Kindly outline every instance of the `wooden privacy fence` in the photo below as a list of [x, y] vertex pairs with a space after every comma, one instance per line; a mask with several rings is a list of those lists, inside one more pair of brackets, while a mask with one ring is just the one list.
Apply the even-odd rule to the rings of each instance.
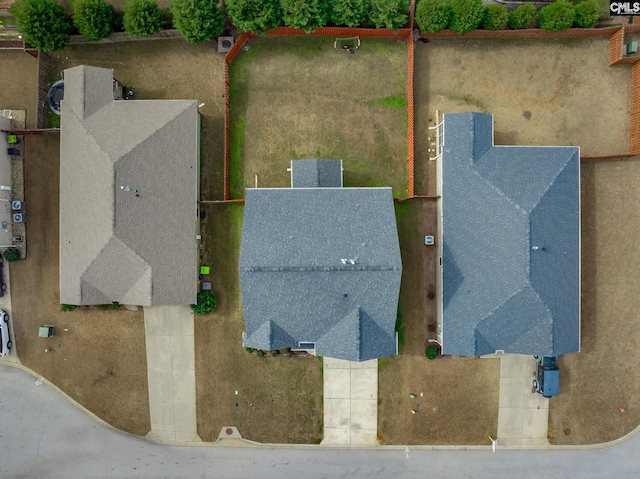
[[464, 34], [460, 34], [447, 30], [436, 33], [420, 32], [420, 38], [461, 39], [547, 39], [570, 38], [585, 38], [609, 36], [618, 30], [621, 27], [615, 26], [604, 28], [573, 28], [558, 32], [550, 32], [545, 30], [539, 29], [505, 30], [474, 30]]
[[134, 36], [124, 32], [117, 32], [112, 34], [108, 37], [97, 41], [92, 41], [81, 35], [74, 35], [70, 36], [70, 45], [83, 44], [101, 44], [125, 42], [142, 41], [183, 38], [177, 29], [169, 29], [167, 30], [163, 30], [147, 36]]
[[[309, 33], [290, 27], [278, 27], [265, 33], [267, 37], [283, 36], [337, 37], [395, 38], [400, 39], [406, 39], [408, 47], [408, 64], [407, 87], [408, 113], [408, 187], [409, 197], [413, 197], [414, 191], [414, 128], [413, 85], [414, 49], [411, 29], [400, 29], [395, 32], [387, 29], [376, 29], [337, 27], [323, 27]], [[230, 180], [229, 176], [230, 166], [230, 87], [229, 66], [241, 50], [248, 39], [258, 35], [246, 33], [242, 33], [226, 56], [224, 69], [225, 81], [224, 158], [224, 201], [230, 201]]]
[[49, 123], [49, 110], [47, 102], [47, 97], [51, 79], [51, 75], [53, 64], [50, 56], [45, 52], [39, 52], [37, 59], [37, 76], [38, 80], [37, 93], [37, 98], [35, 126], [37, 130], [48, 129]]

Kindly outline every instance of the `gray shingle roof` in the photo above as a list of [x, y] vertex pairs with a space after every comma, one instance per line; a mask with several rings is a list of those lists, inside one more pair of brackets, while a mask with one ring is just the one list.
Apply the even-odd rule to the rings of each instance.
[[[199, 116], [195, 101], [175, 100], [113, 101], [113, 70], [84, 66], [65, 70], [65, 98], [62, 106], [60, 160], [60, 302], [68, 304], [100, 304], [114, 302], [139, 305], [190, 304], [197, 300], [197, 219]], [[130, 191], [122, 190], [121, 186], [128, 186]]]
[[297, 188], [320, 187], [343, 187], [342, 160], [331, 160], [314, 158], [316, 159], [296, 160], [291, 160], [291, 169], [292, 187]]
[[298, 346], [298, 342], [315, 342], [317, 355], [356, 361], [361, 361], [396, 354], [395, 326], [401, 274], [402, 270], [391, 188], [319, 188], [291, 189], [248, 189], [246, 196], [239, 268], [246, 328], [245, 346], [268, 350]]
[[513, 353], [551, 356], [577, 352], [580, 346], [580, 204], [579, 147], [537, 147], [493, 146], [493, 119], [491, 115], [475, 113], [445, 114], [444, 121], [445, 146], [442, 159], [443, 309], [443, 353], [472, 356], [493, 353], [497, 350]]

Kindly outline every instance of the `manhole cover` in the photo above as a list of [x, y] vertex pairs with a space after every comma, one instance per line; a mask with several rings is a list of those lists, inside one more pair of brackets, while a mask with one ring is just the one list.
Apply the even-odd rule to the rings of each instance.
[[227, 435], [232, 435], [233, 433], [233, 429], [231, 428], [227, 428], [226, 431], [225, 431]]
[[565, 428], [564, 430], [564, 434], [567, 435], [567, 436], [571, 434], [571, 429], [569, 428]]
[[230, 40], [225, 39], [221, 41], [223, 48], [231, 48], [232, 44]]

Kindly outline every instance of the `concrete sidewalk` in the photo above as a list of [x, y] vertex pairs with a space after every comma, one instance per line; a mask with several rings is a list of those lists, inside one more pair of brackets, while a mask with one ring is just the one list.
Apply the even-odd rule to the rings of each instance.
[[372, 360], [359, 363], [329, 358], [323, 358], [324, 396], [324, 434], [323, 445], [349, 445], [372, 446], [377, 444], [378, 360]]
[[145, 307], [144, 312], [150, 409], [151, 421], [151, 430], [147, 437], [154, 440], [191, 442], [200, 440], [197, 434], [196, 415], [194, 332], [194, 322], [193, 313], [188, 306], [163, 306], [159, 307]]
[[549, 400], [541, 395], [533, 392], [532, 382], [535, 378], [536, 362], [533, 356], [506, 354], [495, 356], [500, 358], [500, 392], [498, 422], [498, 445], [507, 447], [520, 446], [541, 446], [548, 445], [548, 416]]

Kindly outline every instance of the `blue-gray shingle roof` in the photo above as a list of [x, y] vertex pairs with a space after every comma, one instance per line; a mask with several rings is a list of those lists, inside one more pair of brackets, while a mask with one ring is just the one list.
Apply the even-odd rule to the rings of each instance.
[[315, 342], [317, 355], [356, 361], [361, 361], [396, 354], [395, 324], [402, 268], [391, 188], [291, 188], [287, 189], [248, 189], [246, 195], [239, 269], [246, 329], [245, 346], [268, 350], [289, 347], [297, 348], [299, 342]]
[[328, 187], [343, 187], [342, 160], [316, 159], [294, 160], [291, 161], [291, 176], [293, 188]]
[[491, 115], [475, 113], [445, 114], [444, 121], [444, 147], [442, 161], [443, 305], [443, 353], [478, 357], [499, 350], [512, 353], [554, 356], [578, 351], [580, 346], [580, 208], [579, 147], [539, 147], [493, 146], [493, 119]]

